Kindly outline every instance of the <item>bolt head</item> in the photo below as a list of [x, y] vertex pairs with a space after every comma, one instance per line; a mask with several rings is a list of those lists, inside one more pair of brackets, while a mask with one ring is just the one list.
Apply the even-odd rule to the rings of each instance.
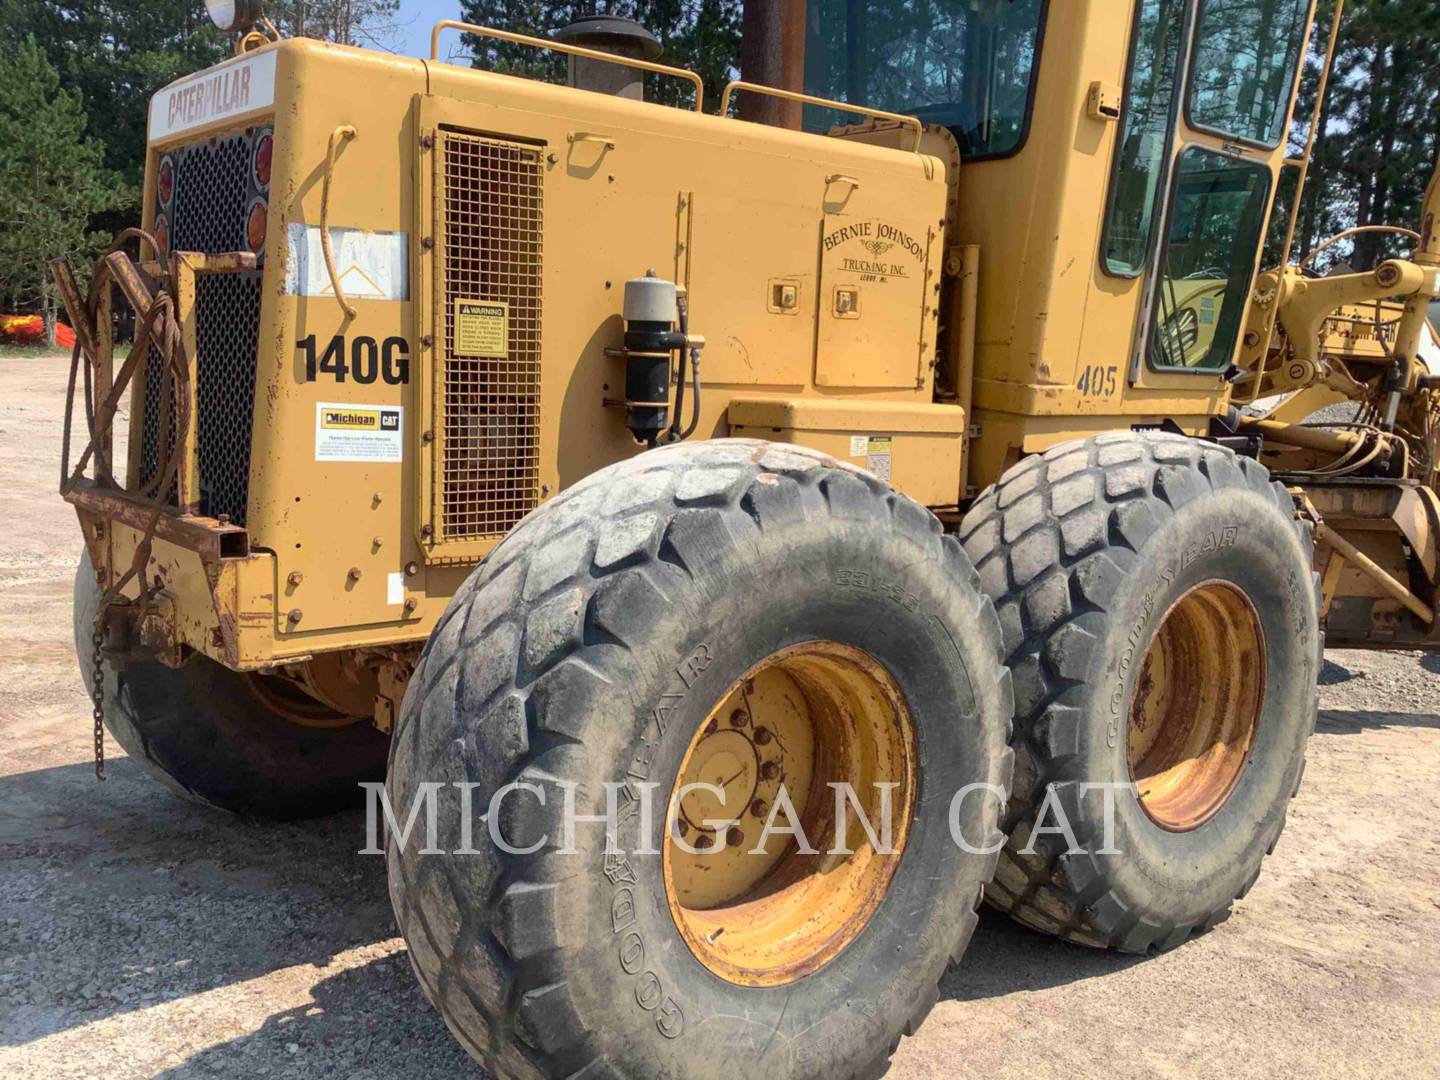
[[780, 769], [779, 765], [775, 762], [764, 762], [761, 767], [761, 777], [765, 780], [774, 780], [779, 777]]
[[350, 581], [358, 581], [361, 577], [361, 570], [357, 567], [351, 567], [348, 572], [347, 576]]
[[763, 727], [756, 729], [754, 736], [755, 743], [759, 745], [766, 745], [772, 741], [773, 735], [768, 729]]
[[297, 571], [291, 571], [287, 576], [287, 583], [292, 587], [298, 586], [303, 581], [303, 576], [301, 572]]
[[745, 710], [737, 708], [730, 714], [730, 722], [732, 726], [738, 728], [746, 726], [749, 721], [749, 717]]
[[299, 608], [289, 610], [287, 618], [290, 623], [298, 623], [302, 617], [302, 613]]
[[768, 803], [762, 799], [755, 799], [750, 805], [749, 810], [753, 817], [763, 818], [769, 810]]

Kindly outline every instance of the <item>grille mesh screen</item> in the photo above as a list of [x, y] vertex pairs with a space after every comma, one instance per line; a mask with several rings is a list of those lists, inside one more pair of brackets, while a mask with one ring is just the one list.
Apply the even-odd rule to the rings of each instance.
[[[440, 416], [443, 437], [437, 531], [442, 541], [503, 535], [538, 503], [542, 232], [542, 169], [539, 149], [444, 131], [438, 165], [443, 267], [438, 279], [444, 321]], [[474, 300], [509, 305], [506, 357], [456, 356], [455, 300]]]
[[[225, 514], [237, 525], [245, 525], [262, 288], [261, 272], [234, 274], [201, 274], [196, 279], [197, 452], [200, 483], [200, 514], [215, 517]], [[270, 135], [270, 128], [257, 128], [184, 146], [165, 156], [175, 177], [170, 202], [157, 205], [157, 220], [167, 220], [171, 250], [217, 254], [249, 250], [246, 225], [250, 206], [266, 194], [252, 167], [257, 142]], [[161, 361], [153, 349], [147, 359], [138, 476], [147, 485], [157, 472], [161, 424], [167, 425], [174, 446], [175, 420], [172, 402], [161, 400]], [[173, 504], [177, 494], [172, 481], [165, 496]]]
[[249, 202], [254, 189], [250, 176], [254, 137], [252, 131], [240, 133], [182, 147], [168, 155], [174, 166], [174, 187], [171, 228], [171, 248], [176, 251], [193, 251], [209, 254], [248, 250], [246, 223]]

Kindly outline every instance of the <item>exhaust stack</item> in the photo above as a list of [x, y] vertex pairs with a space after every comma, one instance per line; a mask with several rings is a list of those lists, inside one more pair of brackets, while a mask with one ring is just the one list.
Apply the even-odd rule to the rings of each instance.
[[[662, 48], [656, 37], [637, 21], [628, 18], [605, 15], [587, 15], [553, 33], [554, 39], [563, 43], [611, 53], [624, 57], [653, 61], [659, 58]], [[641, 70], [570, 55], [568, 59], [568, 84], [577, 88], [640, 100], [644, 98], [643, 74]]]

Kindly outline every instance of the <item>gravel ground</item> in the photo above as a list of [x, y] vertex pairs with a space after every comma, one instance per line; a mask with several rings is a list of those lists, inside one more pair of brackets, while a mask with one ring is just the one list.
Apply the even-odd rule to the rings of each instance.
[[[422, 999], [388, 908], [382, 859], [354, 854], [364, 844], [361, 814], [296, 826], [245, 823], [180, 802], [118, 754], [103, 786], [92, 777], [88, 706], [70, 644], [70, 590], [80, 543], [72, 514], [54, 494], [64, 361], [0, 358], [0, 589], [5, 617], [0, 622], [0, 1075], [11, 1077], [275, 1076], [416, 1077], [481, 1075]], [[1259, 883], [1228, 923], [1170, 954], [1144, 960], [1066, 946], [989, 913], [925, 1027], [900, 1047], [891, 1077], [949, 1077], [961, 1073], [996, 1077], [1313, 1076], [1440, 1075], [1440, 857], [1433, 822], [1440, 800], [1440, 663], [1414, 655], [1334, 652], [1324, 670], [1321, 717], [1288, 830]]]

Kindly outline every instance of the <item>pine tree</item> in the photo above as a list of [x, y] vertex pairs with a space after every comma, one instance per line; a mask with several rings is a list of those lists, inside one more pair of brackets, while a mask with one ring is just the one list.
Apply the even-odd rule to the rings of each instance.
[[[144, 169], [149, 97], [169, 82], [224, 59], [231, 51], [230, 42], [211, 23], [200, 4], [191, 0], [0, 0], [0, 20], [5, 25], [20, 26], [32, 33], [67, 91], [78, 92], [84, 102], [88, 134], [104, 145], [106, 166], [122, 173], [129, 184], [138, 185]], [[131, 222], [112, 221], [111, 228]]]
[[[1415, 228], [1423, 191], [1436, 164], [1440, 124], [1440, 58], [1431, 47], [1440, 37], [1440, 4], [1434, 0], [1347, 0], [1334, 66], [1318, 130], [1309, 181], [1302, 202], [1295, 254], [1306, 255], [1329, 236], [1352, 225], [1386, 224]], [[1302, 150], [1334, 0], [1323, 0], [1297, 108], [1292, 151]], [[1343, 257], [1357, 269], [1369, 268], [1387, 256], [1407, 252], [1411, 241], [1395, 234], [1367, 234], [1357, 237], [1347, 259], [1345, 244], [1321, 257], [1322, 268]]]
[[[707, 99], [715, 100], [726, 82], [738, 76], [742, 0], [617, 0], [599, 4], [590, 0], [465, 0], [460, 5], [464, 21], [544, 38], [582, 15], [599, 13], [633, 18], [656, 36], [662, 47], [661, 62], [695, 71], [704, 82]], [[462, 44], [471, 52], [473, 66], [554, 82], [564, 82], [566, 70], [565, 56], [466, 34]], [[689, 85], [670, 77], [646, 74], [646, 99], [666, 104], [684, 104], [693, 98]]]
[[117, 175], [104, 167], [104, 146], [85, 135], [87, 117], [78, 94], [63, 90], [58, 71], [48, 62], [33, 36], [0, 54], [0, 292], [11, 309], [41, 309], [52, 341], [58, 300], [49, 278], [47, 261], [62, 256], [86, 264], [107, 238], [89, 231], [92, 216], [134, 198]]

